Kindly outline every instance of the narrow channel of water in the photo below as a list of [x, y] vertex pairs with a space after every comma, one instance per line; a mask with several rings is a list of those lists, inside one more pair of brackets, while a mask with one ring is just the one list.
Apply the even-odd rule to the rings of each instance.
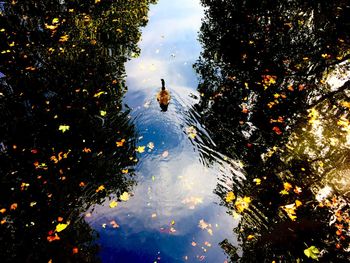
[[[113, 208], [108, 205], [115, 196], [108, 197], [103, 204], [92, 207], [87, 220], [99, 234], [100, 254], [103, 262], [225, 262], [228, 258], [219, 244], [227, 238], [231, 244], [237, 244], [232, 229], [237, 226], [238, 220], [229, 215], [226, 207], [220, 205], [220, 198], [215, 194], [220, 174], [236, 172], [232, 161], [218, 154], [214, 158], [215, 162], [208, 167], [202, 157], [203, 153], [211, 155], [212, 143], [204, 127], [200, 123], [191, 107], [198, 101], [197, 86], [197, 77], [192, 67], [199, 55], [201, 49], [197, 39], [203, 11], [199, 1], [176, 1], [160, 0], [158, 4], [153, 6], [150, 11], [150, 20], [142, 35], [141, 47], [141, 56], [127, 63], [127, 85], [129, 89], [124, 102], [131, 108], [131, 117], [135, 122], [139, 138], [137, 146], [139, 150], [135, 173], [137, 183], [130, 194], [130, 199]], [[164, 78], [173, 98], [167, 112], [161, 112], [155, 97], [160, 85], [160, 78]]]

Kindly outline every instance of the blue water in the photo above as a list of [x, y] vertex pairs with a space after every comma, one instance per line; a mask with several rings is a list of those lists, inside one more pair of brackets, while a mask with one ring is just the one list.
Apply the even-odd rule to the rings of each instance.
[[[141, 56], [132, 60], [127, 64], [127, 85], [129, 89], [124, 101], [132, 110], [130, 116], [135, 122], [139, 138], [138, 146], [145, 146], [145, 152], [138, 154], [138, 162], [136, 166], [136, 178], [137, 184], [133, 189], [129, 201], [119, 203], [117, 207], [111, 209], [109, 205], [114, 196], [107, 197], [104, 203], [90, 208], [91, 216], [86, 218], [89, 223], [99, 234], [100, 256], [103, 262], [223, 262], [228, 259], [218, 244], [227, 238], [234, 246], [238, 243], [232, 230], [240, 222], [228, 214], [227, 208], [220, 206], [220, 198], [213, 192], [218, 185], [218, 178], [232, 171], [232, 161], [218, 154], [213, 157], [216, 161], [208, 167], [202, 157], [203, 152], [211, 154], [212, 143], [206, 131], [194, 114], [189, 111], [197, 101], [200, 95], [196, 92], [197, 78], [192, 66], [199, 56], [201, 48], [197, 40], [203, 10], [198, 0], [193, 1], [183, 0], [174, 1], [161, 0], [150, 9], [150, 20], [142, 35]], [[155, 97], [160, 85], [160, 78], [165, 78], [166, 86], [170, 91], [172, 99], [167, 112], [161, 112]], [[120, 227], [113, 228], [111, 221], [116, 222]]]

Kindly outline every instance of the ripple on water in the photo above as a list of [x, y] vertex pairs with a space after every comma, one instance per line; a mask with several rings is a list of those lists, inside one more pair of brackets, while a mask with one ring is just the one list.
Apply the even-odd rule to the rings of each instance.
[[[183, 262], [185, 256], [189, 257], [189, 261], [198, 260], [198, 256], [203, 255], [210, 262], [223, 262], [227, 258], [218, 244], [227, 238], [233, 244], [238, 244], [231, 231], [238, 223], [227, 212], [227, 208], [219, 205], [220, 199], [215, 193], [220, 177], [235, 172], [243, 179], [243, 173], [239, 172], [237, 163], [213, 151], [213, 144], [205, 128], [201, 125], [197, 113], [191, 110], [198, 99], [190, 93], [194, 91], [179, 87], [175, 87], [171, 90], [172, 100], [167, 112], [161, 112], [154, 95], [157, 90], [153, 90], [148, 94], [140, 95], [144, 98], [130, 113], [136, 124], [140, 138], [138, 144], [145, 146], [151, 142], [155, 145], [153, 149], [146, 147], [146, 151], [138, 155], [139, 162], [135, 169], [137, 184], [132, 191], [130, 200], [126, 202], [120, 202], [116, 208], [109, 208], [109, 202], [117, 196], [109, 196], [102, 205], [95, 206], [91, 217], [86, 220], [100, 233], [101, 255], [104, 261], [111, 262], [117, 258], [124, 258], [130, 261], [150, 258], [154, 261], [156, 257], [168, 258], [168, 262]], [[214, 161], [212, 165], [204, 165], [203, 154], [211, 155]], [[200, 219], [208, 225], [203, 230], [199, 226]], [[115, 228], [109, 223], [114, 220], [120, 227]]]

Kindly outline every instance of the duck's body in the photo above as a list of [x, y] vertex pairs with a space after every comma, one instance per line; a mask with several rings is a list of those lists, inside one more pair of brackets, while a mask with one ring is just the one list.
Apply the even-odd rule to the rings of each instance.
[[171, 97], [169, 92], [165, 87], [165, 83], [163, 79], [161, 79], [162, 85], [161, 91], [158, 92], [157, 97], [157, 101], [158, 101], [160, 106], [163, 111], [166, 111], [170, 101]]
[[168, 105], [170, 101], [170, 94], [168, 90], [161, 90], [157, 95], [157, 101], [160, 103], [158, 104]]

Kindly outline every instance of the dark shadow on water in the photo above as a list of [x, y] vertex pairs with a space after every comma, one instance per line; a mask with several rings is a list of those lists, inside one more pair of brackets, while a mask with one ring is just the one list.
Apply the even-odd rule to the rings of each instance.
[[[322, 253], [313, 256], [325, 262], [345, 262], [349, 260], [349, 195], [348, 188], [350, 184], [349, 167], [349, 108], [350, 85], [349, 74], [349, 19], [350, 9], [346, 1], [341, 0], [332, 2], [318, 1], [311, 2], [299, 1], [201, 1], [207, 9], [200, 34], [203, 51], [195, 67], [200, 77], [199, 91], [201, 95], [200, 102], [193, 108], [193, 113], [200, 113], [200, 121], [207, 129], [216, 146], [214, 150], [235, 159], [243, 171], [245, 178], [233, 173], [222, 173], [216, 191], [222, 200], [222, 205], [226, 206], [233, 215], [242, 215], [239, 225], [234, 231], [239, 237], [241, 244], [236, 246], [224, 241], [222, 247], [234, 262], [290, 262], [294, 261], [309, 262], [305, 249], [314, 246]], [[203, 155], [210, 166], [217, 160], [203, 148]]]
[[[1, 215], [0, 235], [2, 262], [98, 262], [97, 234], [85, 220], [87, 208], [104, 200], [106, 196], [114, 194], [117, 202], [120, 195], [131, 190], [134, 184], [133, 169], [135, 162], [135, 129], [130, 120], [128, 111], [121, 111], [122, 97], [125, 91], [124, 76], [124, 63], [132, 54], [139, 51], [136, 44], [140, 36], [139, 27], [146, 25], [149, 1], [125, 1], [121, 3], [86, 1], [72, 1], [59, 3], [54, 1], [14, 1], [3, 5], [0, 20], [1, 25], [0, 40], [1, 53], [0, 106], [0, 203]], [[121, 16], [121, 12], [131, 14]]]

